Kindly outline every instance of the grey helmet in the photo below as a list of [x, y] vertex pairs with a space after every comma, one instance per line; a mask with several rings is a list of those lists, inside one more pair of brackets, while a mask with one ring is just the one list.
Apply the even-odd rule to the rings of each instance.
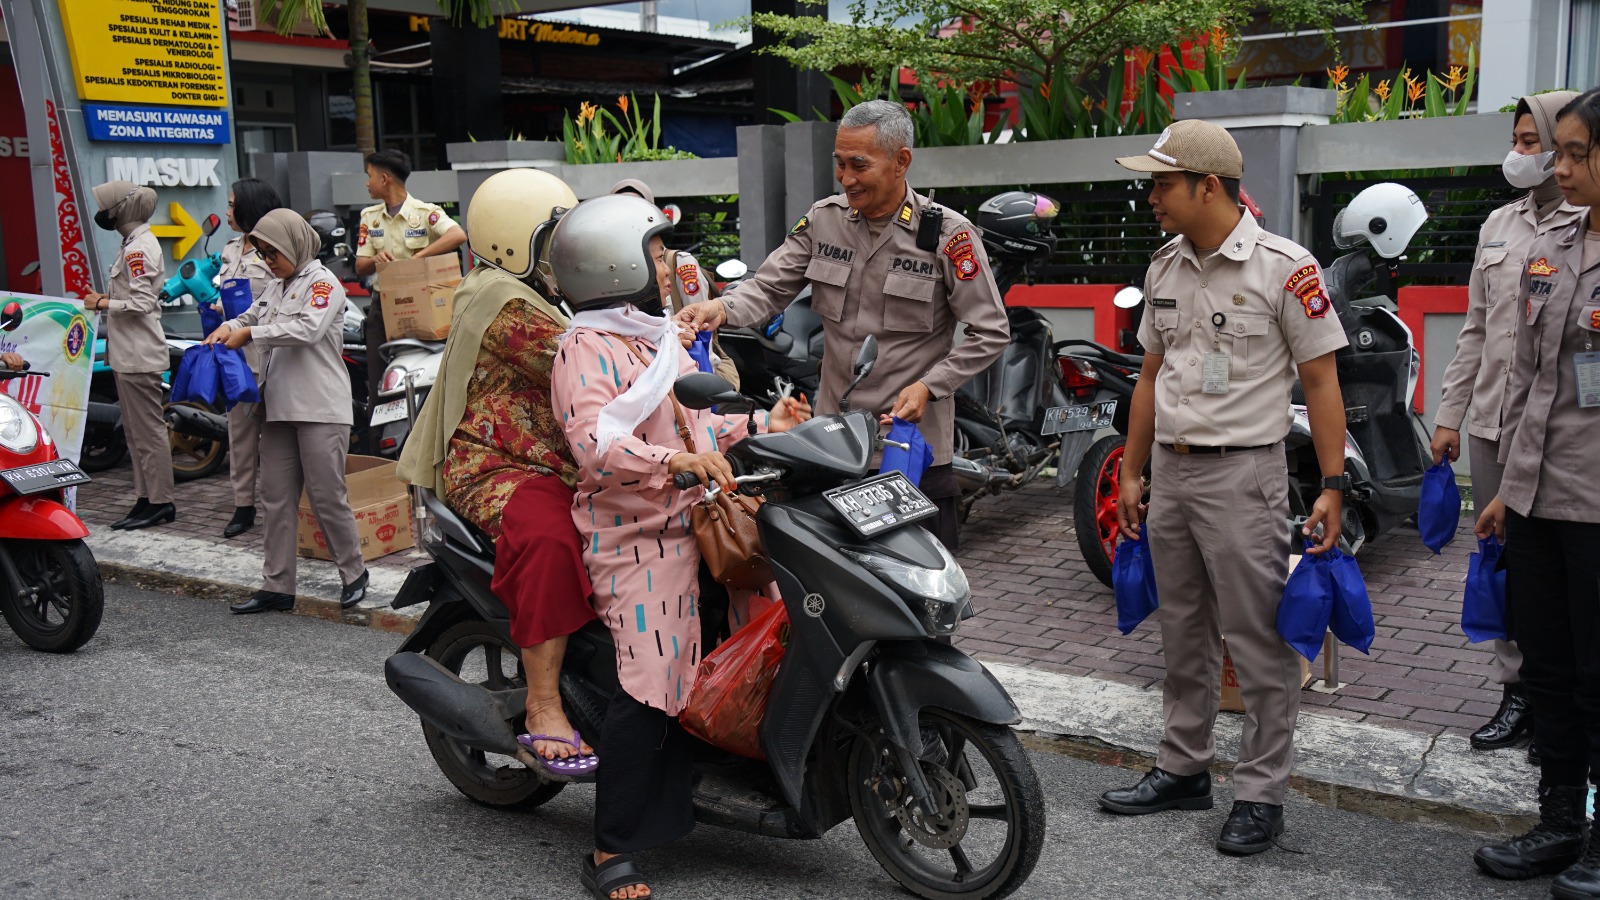
[[649, 251], [650, 239], [671, 230], [672, 222], [653, 204], [631, 194], [613, 194], [585, 200], [559, 218], [550, 239], [549, 256], [552, 273], [558, 289], [574, 311], [615, 305], [620, 302], [642, 305], [660, 297], [654, 261]]

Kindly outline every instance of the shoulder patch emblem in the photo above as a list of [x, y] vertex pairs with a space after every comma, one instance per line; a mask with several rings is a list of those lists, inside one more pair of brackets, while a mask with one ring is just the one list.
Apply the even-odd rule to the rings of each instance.
[[690, 296], [697, 295], [700, 291], [700, 276], [699, 267], [692, 263], [686, 263], [676, 268], [676, 275], [680, 282], [684, 293]]
[[1330, 301], [1317, 278], [1310, 278], [1302, 283], [1295, 292], [1303, 307], [1308, 318], [1319, 319], [1325, 317], [1330, 305]]
[[1550, 265], [1546, 257], [1541, 257], [1530, 263], [1527, 270], [1529, 275], [1537, 277], [1551, 277], [1559, 272], [1558, 268]]
[[978, 274], [979, 268], [969, 231], [963, 230], [953, 235], [945, 245], [942, 251], [955, 267], [957, 279], [965, 281], [972, 280]]
[[809, 224], [808, 216], [802, 215], [792, 227], [789, 232], [790, 236], [801, 234], [808, 228]]
[[1298, 293], [1296, 289], [1303, 281], [1317, 274], [1317, 268], [1314, 264], [1302, 267], [1293, 273], [1287, 280], [1284, 285], [1284, 290]]
[[329, 298], [333, 290], [333, 283], [326, 281], [316, 281], [311, 288], [312, 299], [311, 303], [312, 307], [319, 310], [328, 308]]
[[1600, 309], [1597, 309], [1590, 312], [1589, 329], [1592, 330], [1600, 331]]
[[146, 269], [143, 251], [133, 251], [125, 254], [124, 258], [126, 267], [131, 276], [136, 277], [144, 276]]
[[368, 228], [367, 224], [363, 223], [359, 225], [358, 234], [358, 246], [363, 246], [366, 244], [368, 237]]
[[909, 223], [912, 219], [912, 208], [910, 203], [907, 203], [902, 206], [899, 216], [900, 221], [904, 223]]
[[438, 223], [441, 214], [437, 211], [432, 211], [428, 217], [428, 223], [430, 226]]

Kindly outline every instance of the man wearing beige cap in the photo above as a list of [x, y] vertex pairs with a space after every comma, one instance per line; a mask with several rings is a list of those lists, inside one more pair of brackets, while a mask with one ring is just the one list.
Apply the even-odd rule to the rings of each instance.
[[[1225, 128], [1188, 119], [1165, 129], [1147, 155], [1117, 159], [1124, 168], [1152, 174], [1151, 204], [1161, 229], [1179, 236], [1156, 252], [1146, 278], [1147, 311], [1138, 334], [1147, 352], [1132, 401], [1117, 517], [1125, 535], [1136, 536], [1143, 515], [1156, 574], [1166, 672], [1164, 691], [1165, 731], [1154, 768], [1135, 786], [1102, 794], [1101, 807], [1123, 815], [1212, 808], [1213, 723], [1219, 706], [1223, 634], [1237, 670], [1246, 714], [1234, 780], [1235, 802], [1216, 845], [1224, 854], [1248, 854], [1267, 850], [1283, 829], [1283, 800], [1292, 766], [1292, 742], [1301, 686], [1297, 656], [1276, 632], [1276, 614], [1286, 581], [1290, 548], [1288, 485], [1283, 441], [1291, 425], [1290, 393], [1297, 374], [1303, 383], [1323, 485], [1303, 533], [1323, 529], [1309, 553], [1321, 553], [1336, 545], [1342, 492], [1344, 413], [1333, 353], [1347, 343], [1310, 252], [1286, 239], [1263, 231], [1238, 203], [1242, 156]], [[1152, 465], [1149, 508], [1141, 509], [1145, 462]]]

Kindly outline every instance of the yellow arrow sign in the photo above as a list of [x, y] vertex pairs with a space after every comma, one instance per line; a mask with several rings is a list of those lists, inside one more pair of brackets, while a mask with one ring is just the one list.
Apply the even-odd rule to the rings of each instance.
[[182, 260], [192, 247], [202, 237], [202, 228], [178, 202], [170, 202], [169, 207], [169, 215], [173, 224], [151, 226], [151, 233], [160, 239], [175, 239], [176, 243], [173, 248], [173, 260]]

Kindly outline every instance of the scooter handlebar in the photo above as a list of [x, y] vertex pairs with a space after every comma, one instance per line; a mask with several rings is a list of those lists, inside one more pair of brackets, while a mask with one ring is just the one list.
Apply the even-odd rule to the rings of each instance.
[[694, 472], [680, 472], [673, 476], [673, 480], [674, 486], [681, 490], [687, 490], [692, 488], [701, 484], [699, 477]]

